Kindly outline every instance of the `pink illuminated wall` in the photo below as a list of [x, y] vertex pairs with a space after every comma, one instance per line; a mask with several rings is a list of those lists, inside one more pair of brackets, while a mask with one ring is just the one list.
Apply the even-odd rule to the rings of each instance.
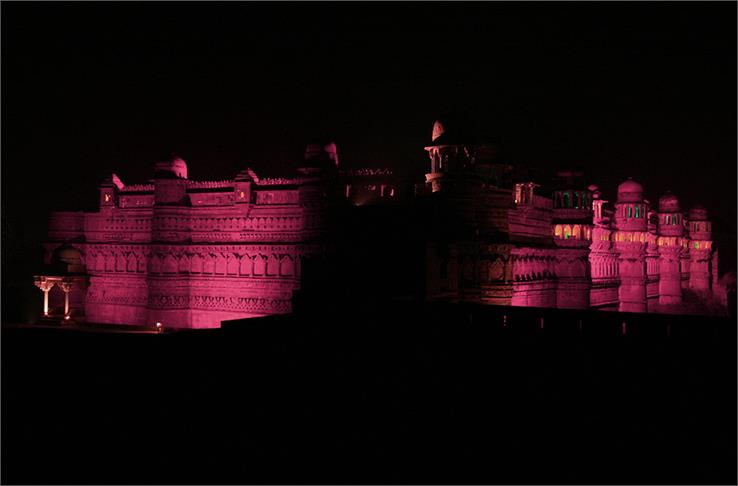
[[[153, 180], [146, 184], [125, 185], [115, 174], [101, 184], [98, 212], [53, 212], [50, 222], [47, 254], [68, 241], [80, 251], [88, 273], [88, 285], [73, 295], [74, 303], [90, 322], [192, 328], [217, 328], [223, 320], [292, 312], [292, 292], [300, 287], [302, 258], [322, 251], [317, 242], [324, 231], [328, 173], [339, 163], [335, 144], [310, 144], [295, 178], [261, 179], [248, 168], [229, 180], [203, 181], [188, 179], [187, 165], [179, 158], [157, 163]], [[677, 310], [687, 289], [707, 296], [717, 284], [717, 255], [711, 239], [711, 224], [705, 209], [697, 206], [685, 215], [674, 195], [666, 194], [653, 210], [640, 184], [630, 179], [620, 184], [613, 208], [595, 186], [580, 186], [581, 173], [562, 171], [565, 188], [544, 194], [536, 181], [525, 180], [503, 186], [489, 174], [506, 174], [508, 166], [479, 161], [477, 148], [460, 142], [438, 122], [428, 152], [431, 170], [426, 176], [428, 190], [417, 197], [443, 198], [445, 218], [430, 218], [433, 232], [449, 222], [472, 229], [465, 236], [443, 242], [427, 240], [425, 251], [425, 290], [428, 299], [501, 305], [616, 310], [634, 312]], [[396, 199], [395, 188], [374, 173], [359, 173], [341, 185], [339, 198], [373, 205]]]
[[156, 164], [154, 183], [125, 186], [116, 175], [101, 185], [100, 211], [91, 213], [55, 213], [51, 215], [48, 254], [63, 241], [72, 241], [81, 252], [89, 277], [89, 286], [80, 304], [89, 322], [154, 326], [158, 321], [168, 327], [206, 328], [219, 326], [223, 320], [291, 312], [292, 293], [300, 284], [301, 258], [318, 250], [306, 241], [314, 239], [321, 229], [320, 198], [305, 205], [306, 196], [315, 200], [314, 191], [303, 191], [307, 187], [321, 187], [321, 172], [293, 179], [260, 179], [250, 170], [242, 171], [234, 180], [198, 181], [187, 179], [187, 167], [181, 159]]

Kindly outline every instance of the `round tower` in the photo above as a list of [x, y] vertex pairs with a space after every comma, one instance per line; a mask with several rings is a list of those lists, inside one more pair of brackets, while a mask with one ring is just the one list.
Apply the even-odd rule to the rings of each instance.
[[559, 271], [556, 293], [556, 306], [560, 308], [574, 308], [587, 309], [590, 305], [591, 276], [588, 263], [592, 236], [592, 223], [593, 219], [592, 202], [592, 192], [585, 183], [584, 172], [577, 170], [565, 170], [557, 172], [554, 182], [553, 200], [554, 206], [552, 223], [555, 246], [559, 247], [557, 264]]
[[689, 257], [689, 288], [699, 291], [705, 291], [710, 290], [711, 272], [712, 245], [711, 236], [711, 223], [708, 218], [708, 212], [702, 205], [696, 205], [688, 212], [688, 219], [689, 241], [688, 247]]
[[339, 164], [337, 149], [335, 142], [328, 140], [318, 140], [307, 144], [303, 161], [298, 165], [297, 171], [304, 175], [316, 175], [328, 172], [332, 172], [336, 170]]
[[432, 132], [431, 143], [423, 148], [428, 152], [431, 163], [431, 171], [426, 176], [426, 180], [431, 186], [433, 192], [451, 192], [460, 195], [477, 192], [481, 187], [483, 181], [475, 172], [475, 165], [477, 144], [467, 123], [457, 117], [447, 116], [435, 121]]
[[643, 196], [643, 186], [630, 178], [618, 186], [615, 217], [615, 250], [618, 255], [618, 265], [620, 281], [619, 292], [619, 310], [625, 312], [647, 312], [646, 277], [645, 259], [647, 246], [648, 214], [648, 205]]
[[[147, 257], [147, 267], [151, 268], [153, 258], [156, 258], [158, 244], [181, 244], [190, 241], [190, 203], [187, 193], [189, 183], [186, 162], [181, 158], [174, 155], [155, 163], [153, 182], [154, 186], [154, 205], [152, 209], [150, 252]], [[151, 326], [160, 321], [166, 325], [173, 323], [183, 327], [191, 327], [191, 314], [187, 308], [167, 308], [157, 304], [157, 296], [171, 296], [174, 288], [181, 285], [181, 276], [174, 273], [162, 276], [147, 272], [146, 277], [148, 296], [146, 323]]]
[[165, 160], [161, 161], [155, 163], [154, 175], [155, 193], [155, 205], [181, 205], [185, 204], [187, 184], [187, 166], [184, 160], [177, 156], [173, 156]]
[[681, 282], [681, 267], [680, 263], [683, 251], [683, 245], [682, 238], [684, 229], [679, 202], [676, 196], [668, 192], [659, 199], [657, 216], [659, 263], [659, 304], [677, 304], [682, 301]]

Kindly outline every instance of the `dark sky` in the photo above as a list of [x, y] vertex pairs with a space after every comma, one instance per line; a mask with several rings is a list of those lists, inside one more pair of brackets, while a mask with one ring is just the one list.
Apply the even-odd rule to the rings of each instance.
[[474, 119], [482, 134], [497, 143], [510, 162], [545, 168], [579, 165], [612, 196], [617, 183], [630, 175], [643, 183], [652, 201], [669, 188], [687, 205], [701, 200], [714, 214], [717, 228], [736, 244], [736, 3], [636, 2], [592, 3], [333, 3], [317, 4], [257, 3], [2, 3], [3, 132], [2, 197], [4, 222], [14, 226], [3, 234], [22, 234], [28, 242], [41, 237], [49, 209], [87, 209], [96, 204], [98, 182], [114, 171], [127, 183], [146, 182], [156, 158], [176, 151], [187, 161], [192, 179], [230, 178], [247, 165], [264, 175], [288, 172], [310, 138], [327, 135], [336, 140], [343, 166], [384, 165], [422, 177], [428, 166], [422, 146], [429, 139], [434, 118], [445, 111], [465, 112]]

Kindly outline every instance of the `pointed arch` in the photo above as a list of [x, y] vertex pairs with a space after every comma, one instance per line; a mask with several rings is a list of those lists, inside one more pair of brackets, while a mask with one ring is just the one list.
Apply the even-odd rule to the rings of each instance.
[[232, 275], [237, 275], [239, 272], [239, 260], [237, 255], [233, 254], [229, 254], [226, 267], [227, 269], [227, 274]]
[[290, 276], [294, 275], [294, 265], [293, 258], [289, 255], [284, 255], [281, 260], [280, 265], [280, 275], [285, 276]]
[[252, 275], [252, 270], [253, 264], [252, 257], [247, 254], [241, 257], [240, 262], [239, 271], [240, 275]]
[[193, 273], [198, 273], [196, 274], [202, 273], [203, 269], [203, 264], [202, 257], [196, 253], [191, 256], [190, 262], [190, 272]]

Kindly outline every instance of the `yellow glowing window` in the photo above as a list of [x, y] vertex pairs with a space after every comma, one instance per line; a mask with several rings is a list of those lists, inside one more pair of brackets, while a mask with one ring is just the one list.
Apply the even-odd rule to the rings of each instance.
[[562, 226], [560, 225], [556, 225], [555, 228], [555, 236], [559, 238], [561, 238], [562, 234]]
[[566, 225], [564, 228], [564, 239], [568, 239], [571, 235], [571, 229], [569, 225]]
[[105, 193], [104, 196], [104, 201], [106, 202], [110, 202], [111, 198], [111, 195], [109, 193]]

